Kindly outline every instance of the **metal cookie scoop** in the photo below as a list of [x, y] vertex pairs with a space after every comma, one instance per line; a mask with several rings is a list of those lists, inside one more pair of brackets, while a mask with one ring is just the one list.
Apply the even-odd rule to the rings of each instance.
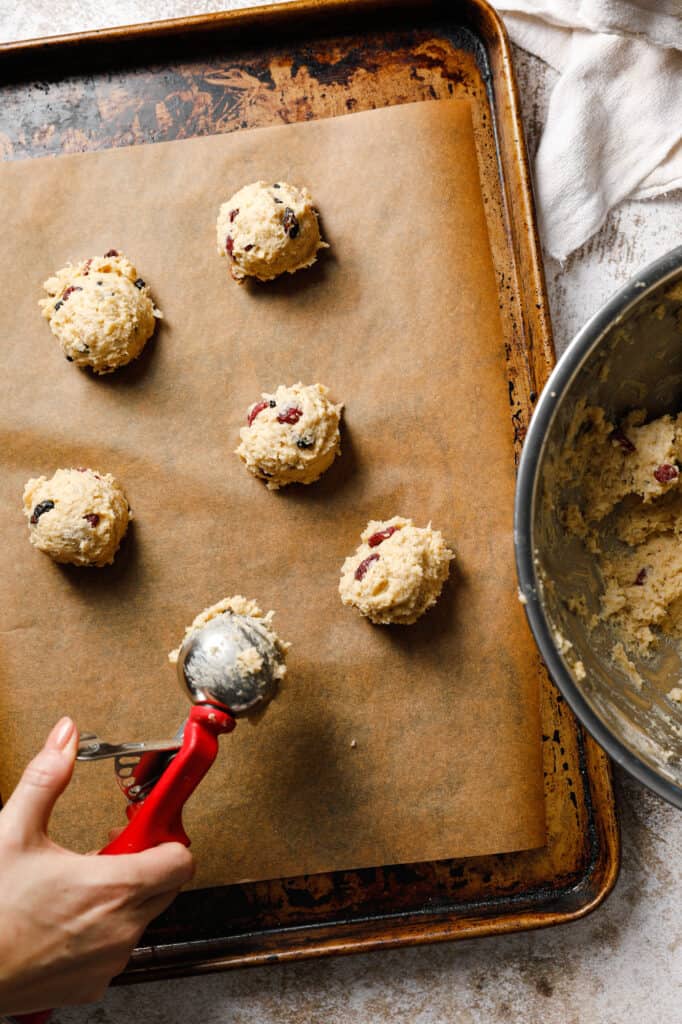
[[233, 730], [237, 724], [234, 718], [258, 713], [276, 694], [279, 677], [283, 674], [284, 648], [274, 642], [266, 624], [253, 617], [224, 612], [187, 637], [180, 650], [177, 675], [195, 707], [172, 740], [135, 743], [107, 744], [91, 734], [84, 734], [79, 745], [78, 760], [96, 760], [114, 756], [117, 779], [128, 801], [127, 812], [129, 823], [122, 833], [100, 853], [133, 853], [169, 841], [190, 843], [182, 825], [182, 811], [184, 804], [206, 773], [217, 756], [219, 735]]
[[[279, 672], [283, 659], [262, 622], [254, 617], [225, 613], [211, 620], [202, 628], [191, 634], [181, 646], [177, 663], [177, 671], [181, 686], [193, 703], [198, 705], [211, 704], [227, 710], [234, 719], [262, 710], [277, 693]], [[184, 723], [172, 739], [112, 744], [102, 740], [94, 733], [81, 733], [77, 758], [86, 761], [156, 752], [175, 752], [183, 745]]]
[[233, 717], [241, 717], [262, 708], [276, 694], [282, 656], [273, 643], [269, 631], [261, 619], [230, 613], [223, 613], [208, 622], [204, 627], [188, 636], [180, 648], [177, 664], [178, 673], [181, 683], [188, 691], [191, 701], [196, 704], [214, 704], [227, 709]]

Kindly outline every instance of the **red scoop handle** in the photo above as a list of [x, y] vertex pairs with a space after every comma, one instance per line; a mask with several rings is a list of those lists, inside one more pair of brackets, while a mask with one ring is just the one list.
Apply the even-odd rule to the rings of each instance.
[[[100, 851], [99, 855], [113, 855], [139, 852], [167, 842], [178, 842], [189, 847], [190, 842], [182, 823], [182, 812], [184, 805], [208, 771], [217, 756], [219, 735], [231, 732], [237, 723], [228, 712], [211, 705], [197, 705], [192, 708], [184, 730], [182, 746], [148, 796], [142, 802], [129, 804], [127, 810], [129, 822], [121, 834]], [[8, 1018], [21, 1024], [45, 1024], [53, 1011], [46, 1010]]]
[[182, 746], [148, 796], [142, 802], [129, 804], [127, 810], [129, 823], [122, 833], [100, 851], [101, 855], [121, 854], [139, 852], [167, 842], [178, 842], [189, 847], [190, 843], [182, 824], [182, 812], [184, 805], [214, 762], [218, 751], [218, 736], [233, 730], [237, 722], [225, 711], [210, 705], [193, 706], [185, 726]]

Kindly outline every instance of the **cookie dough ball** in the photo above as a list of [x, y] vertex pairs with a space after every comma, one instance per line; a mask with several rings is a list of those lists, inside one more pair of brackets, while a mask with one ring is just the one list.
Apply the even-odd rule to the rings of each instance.
[[284, 183], [269, 184], [263, 181], [258, 181], [242, 188], [220, 207], [217, 223], [217, 240], [218, 252], [230, 259], [230, 273], [235, 280], [240, 281], [247, 277], [254, 277], [262, 281], [270, 280], [286, 272], [293, 273], [314, 263], [319, 249], [328, 246], [321, 239], [317, 213], [309, 190]]
[[429, 525], [424, 528], [414, 527], [412, 520], [397, 516], [385, 521], [370, 521], [361, 536], [361, 543], [354, 555], [346, 559], [342, 568], [339, 591], [343, 603], [357, 608], [375, 624], [413, 624], [438, 598], [449, 572], [450, 561], [455, 557], [446, 545], [442, 534]]
[[[186, 630], [181, 644], [169, 654], [169, 661], [176, 665], [182, 647], [187, 639], [217, 618], [225, 616], [239, 616], [246, 620], [245, 636], [253, 638], [256, 643], [243, 646], [236, 655], [232, 669], [241, 677], [246, 691], [254, 691], [250, 682], [266, 679], [281, 683], [286, 674], [285, 656], [290, 644], [281, 640], [272, 626], [273, 612], [263, 613], [256, 602], [237, 595], [224, 599], [200, 612]], [[201, 663], [194, 668], [196, 686], [201, 686], [203, 682], [201, 674], [202, 668]], [[215, 685], [210, 678], [211, 665], [208, 665], [208, 689]]]
[[329, 467], [340, 452], [339, 424], [342, 406], [333, 404], [328, 397], [328, 389], [320, 384], [303, 386], [300, 382], [290, 387], [280, 385], [273, 394], [263, 393], [261, 400], [253, 404], [248, 410], [247, 425], [240, 430], [241, 442], [236, 451], [250, 472], [265, 481], [269, 489], [274, 490], [294, 482], [309, 484], [317, 480]]
[[43, 284], [49, 298], [40, 300], [42, 311], [68, 360], [80, 366], [88, 366], [97, 374], [109, 373], [139, 356], [145, 344], [154, 332], [156, 320], [163, 315], [154, 305], [147, 285], [130, 261], [114, 249], [101, 258], [92, 258], [75, 265], [68, 265]]
[[81, 566], [104, 566], [112, 562], [132, 516], [126, 497], [120, 485], [113, 476], [100, 474], [90, 469], [58, 469], [49, 480], [45, 476], [27, 481], [23, 496], [24, 512], [28, 519], [31, 544], [52, 557], [53, 561]]

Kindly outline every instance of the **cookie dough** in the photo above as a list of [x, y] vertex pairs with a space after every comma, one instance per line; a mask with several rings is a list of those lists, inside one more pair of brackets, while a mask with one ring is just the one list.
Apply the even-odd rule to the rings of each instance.
[[97, 374], [106, 374], [138, 357], [162, 315], [151, 300], [149, 288], [130, 261], [115, 250], [110, 250], [104, 257], [88, 259], [75, 265], [68, 265], [47, 280], [43, 286], [49, 297], [39, 303], [53, 333], [58, 340], [67, 360], [83, 367], [88, 366]]
[[286, 272], [293, 273], [314, 263], [319, 249], [328, 247], [321, 239], [317, 213], [311, 195], [305, 187], [301, 188], [282, 182], [270, 184], [262, 180], [243, 187], [220, 207], [217, 222], [217, 251], [230, 261], [230, 272], [233, 278], [241, 283], [246, 277], [254, 277], [262, 281], [270, 280]]
[[238, 594], [224, 599], [202, 611], [187, 628], [179, 646], [168, 654], [170, 662], [176, 665], [182, 645], [187, 639], [214, 619], [224, 615], [238, 615], [253, 620], [253, 624], [264, 642], [257, 647], [248, 647], [236, 656], [235, 665], [240, 674], [244, 679], [264, 673], [281, 683], [286, 674], [285, 656], [290, 644], [281, 640], [272, 627], [273, 611], [263, 613], [256, 602]]
[[618, 628], [626, 647], [644, 654], [663, 633], [682, 637], [682, 490], [680, 486], [680, 464], [682, 460], [682, 416], [666, 415], [647, 423], [643, 410], [632, 411], [619, 425], [609, 421], [602, 408], [583, 405], [577, 409], [569, 433], [562, 475], [580, 497], [561, 510], [567, 531], [581, 537], [597, 558], [604, 584], [599, 619]]
[[49, 480], [43, 476], [27, 481], [23, 496], [24, 512], [29, 521], [30, 543], [52, 557], [53, 561], [81, 566], [102, 566], [112, 563], [132, 516], [125, 494], [116, 479], [111, 474], [99, 474], [90, 468], [58, 469]]
[[317, 383], [305, 386], [300, 383], [288, 387], [281, 384], [273, 394], [263, 393], [261, 400], [250, 406], [247, 415], [247, 425], [240, 430], [241, 442], [235, 452], [251, 473], [264, 480], [271, 491], [292, 483], [312, 484], [326, 471], [340, 452], [339, 426], [342, 404], [336, 405], [329, 400], [327, 388]]
[[375, 624], [412, 624], [437, 601], [447, 576], [454, 554], [447, 546], [441, 533], [429, 525], [423, 528], [415, 527], [411, 519], [396, 516], [386, 521], [370, 521], [361, 536], [361, 543], [354, 555], [346, 559], [342, 568], [339, 589], [342, 603], [356, 607]]

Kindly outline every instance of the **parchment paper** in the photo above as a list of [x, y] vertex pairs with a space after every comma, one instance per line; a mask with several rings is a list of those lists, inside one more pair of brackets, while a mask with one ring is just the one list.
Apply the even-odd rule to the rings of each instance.
[[[185, 813], [199, 864], [196, 886], [365, 866], [532, 848], [545, 840], [534, 649], [516, 595], [512, 542], [513, 458], [498, 302], [479, 184], [469, 107], [460, 100], [401, 106], [317, 122], [0, 166], [3, 218], [1, 331], [3, 364], [0, 585], [3, 611], [0, 790], [6, 795], [53, 722], [64, 713], [110, 740], [172, 735], [189, 708], [165, 657], [197, 611], [228, 594], [243, 593], [276, 610], [276, 628], [292, 645], [286, 689], [256, 727], [241, 722]], [[68, 261], [103, 253], [114, 246], [133, 258], [167, 318], [139, 362], [101, 380], [66, 363], [36, 305], [44, 278]], [[414, 627], [374, 627], [341, 604], [336, 591], [340, 566], [369, 518], [397, 514], [441, 528], [458, 554], [454, 570], [439, 605]], [[215, 251], [214, 226], [218, 205], [243, 184], [261, 178], [307, 184], [317, 201], [330, 247], [313, 270], [266, 285], [235, 285]], [[247, 407], [262, 391], [299, 380], [325, 383], [346, 406], [342, 457], [317, 485], [270, 493], [232, 455]], [[27, 477], [79, 464], [113, 472], [126, 489], [137, 519], [112, 569], [60, 568], [30, 546], [20, 498]], [[80, 766], [54, 817], [54, 838], [80, 850], [98, 847], [124, 814], [111, 763]]]

